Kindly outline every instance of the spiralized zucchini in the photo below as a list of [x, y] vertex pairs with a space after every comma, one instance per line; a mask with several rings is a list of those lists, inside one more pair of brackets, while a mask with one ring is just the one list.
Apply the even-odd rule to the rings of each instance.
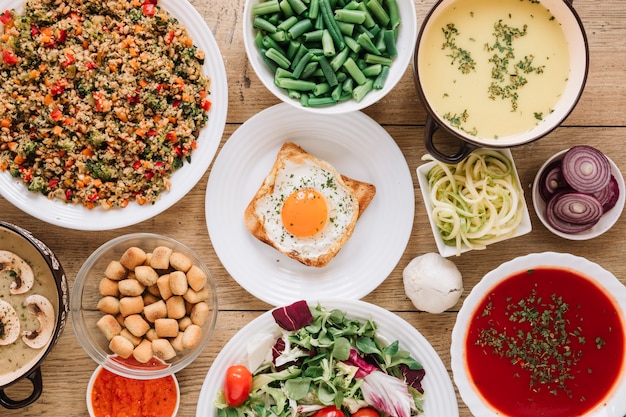
[[421, 160], [437, 162], [427, 175], [432, 203], [432, 217], [445, 243], [456, 247], [458, 256], [464, 245], [472, 249], [485, 249], [487, 245], [513, 235], [522, 220], [524, 208], [523, 191], [518, 185], [517, 176], [511, 161], [503, 154], [495, 150], [482, 148], [474, 151], [467, 157], [456, 165], [449, 165], [436, 160], [429, 154], [423, 156]]

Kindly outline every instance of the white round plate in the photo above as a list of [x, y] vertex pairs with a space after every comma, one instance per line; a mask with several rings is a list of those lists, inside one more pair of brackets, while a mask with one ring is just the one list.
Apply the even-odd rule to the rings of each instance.
[[[626, 316], [626, 287], [611, 273], [597, 264], [583, 258], [569, 254], [550, 252], [544, 252], [518, 257], [501, 265], [488, 273], [481, 280], [472, 290], [464, 302], [460, 310], [452, 333], [451, 352], [451, 364], [454, 381], [464, 402], [469, 408], [473, 415], [486, 417], [493, 416], [502, 416], [490, 407], [475, 390], [469, 379], [465, 362], [465, 342], [470, 321], [476, 307], [491, 288], [507, 276], [538, 266], [556, 266], [579, 272], [594, 279], [599, 286], [605, 289], [605, 293], [614, 299], [621, 311], [622, 317]], [[626, 374], [622, 374], [613, 391], [605, 403], [599, 405], [583, 417], [623, 417], [626, 413]]]
[[[372, 319], [378, 326], [378, 334], [391, 342], [398, 340], [400, 349], [410, 352], [411, 356], [423, 365], [426, 375], [422, 383], [425, 393], [423, 417], [458, 417], [458, 406], [454, 389], [448, 373], [442, 361], [434, 349], [423, 335], [410, 324], [395, 314], [378, 306], [358, 300], [335, 300], [308, 302], [310, 306], [320, 305], [328, 309], [337, 309], [343, 311], [350, 318], [362, 320]], [[255, 319], [240, 330], [224, 347], [212, 364], [205, 379], [199, 396], [196, 417], [216, 417], [216, 410], [213, 405], [222, 386], [225, 373], [228, 367], [241, 361], [247, 355], [247, 342], [254, 336], [260, 333], [272, 333], [277, 327], [270, 310]]]
[[[229, 138], [216, 158], [208, 180], [205, 209], [208, 231], [214, 248], [223, 265], [233, 278], [251, 294], [272, 305], [285, 305], [302, 298], [328, 298], [341, 294], [344, 298], [357, 299], [366, 295], [380, 284], [394, 268], [405, 250], [412, 228], [414, 217], [414, 190], [409, 169], [403, 154], [389, 134], [371, 118], [360, 112], [332, 116], [306, 113], [282, 102], [259, 113], [248, 120]], [[286, 141], [294, 142], [313, 155], [330, 163], [341, 173], [355, 179], [376, 185], [376, 195], [356, 224], [353, 235], [333, 260], [324, 268], [306, 267], [253, 237], [244, 225], [244, 211], [271, 169], [281, 146]]]
[[610, 229], [620, 218], [626, 201], [626, 188], [623, 177], [619, 168], [607, 155], [611, 167], [611, 172], [617, 181], [620, 192], [615, 206], [606, 212], [592, 228], [578, 233], [564, 233], [553, 228], [548, 222], [546, 218], [546, 203], [541, 196], [539, 189], [539, 180], [543, 171], [555, 160], [561, 160], [568, 149], [565, 149], [555, 154], [546, 160], [537, 172], [532, 185], [532, 199], [534, 208], [537, 215], [544, 226], [550, 231], [556, 235], [565, 239], [574, 240], [588, 240], [600, 236]]
[[[187, 0], [159, 0], [159, 5], [184, 25], [196, 45], [205, 52], [204, 72], [211, 78], [210, 98], [213, 104], [208, 114], [209, 118], [205, 127], [200, 131], [197, 148], [192, 155], [192, 163], [186, 163], [171, 176], [171, 191], [162, 194], [160, 199], [153, 204], [141, 206], [132, 202], [127, 208], [106, 210], [98, 207], [90, 210], [80, 205], [67, 204], [57, 199], [51, 200], [39, 193], [30, 192], [20, 180], [12, 177], [8, 172], [0, 173], [0, 194], [18, 208], [36, 218], [57, 226], [79, 230], [110, 230], [135, 224], [153, 217], [171, 207], [188, 193], [202, 177], [211, 163], [221, 141], [226, 119], [228, 103], [227, 79], [222, 55], [211, 31], [202, 17]], [[19, 11], [23, 10], [23, 0], [9, 0], [3, 6], [3, 10], [13, 8]]]

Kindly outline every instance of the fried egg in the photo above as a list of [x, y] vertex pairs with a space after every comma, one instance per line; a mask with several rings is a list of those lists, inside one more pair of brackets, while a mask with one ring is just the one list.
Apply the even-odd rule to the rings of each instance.
[[359, 200], [353, 186], [360, 183], [343, 176], [330, 164], [306, 153], [296, 145], [288, 143], [287, 148], [283, 147], [270, 174], [257, 193], [250, 206], [258, 223], [256, 233], [247, 220], [248, 227], [255, 236], [291, 257], [307, 265], [322, 266], [331, 260], [351, 235], [360, 214]]

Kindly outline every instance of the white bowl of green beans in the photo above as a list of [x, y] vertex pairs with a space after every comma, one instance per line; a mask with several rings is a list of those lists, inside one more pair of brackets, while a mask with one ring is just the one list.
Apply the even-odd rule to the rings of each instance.
[[360, 110], [373, 104], [389, 93], [403, 76], [410, 62], [417, 37], [417, 23], [413, 1], [400, 0], [248, 0], [244, 8], [244, 40], [247, 56], [255, 72], [267, 89], [284, 102], [312, 112], [337, 114]]

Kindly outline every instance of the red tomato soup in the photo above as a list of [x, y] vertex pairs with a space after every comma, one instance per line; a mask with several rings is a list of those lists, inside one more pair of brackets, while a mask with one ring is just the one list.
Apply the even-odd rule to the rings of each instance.
[[176, 409], [177, 395], [176, 385], [173, 377], [169, 376], [151, 380], [139, 380], [122, 377], [102, 368], [95, 379], [91, 396], [91, 402], [95, 417], [115, 417], [119, 416], [132, 417], [171, 417]]
[[612, 300], [590, 279], [576, 272], [556, 267], [539, 267], [535, 269], [514, 274], [492, 288], [473, 313], [466, 341], [466, 361], [470, 381], [487, 402], [502, 414], [521, 417], [573, 417], [586, 413], [603, 401], [613, 388], [623, 367], [625, 344], [622, 318]]

